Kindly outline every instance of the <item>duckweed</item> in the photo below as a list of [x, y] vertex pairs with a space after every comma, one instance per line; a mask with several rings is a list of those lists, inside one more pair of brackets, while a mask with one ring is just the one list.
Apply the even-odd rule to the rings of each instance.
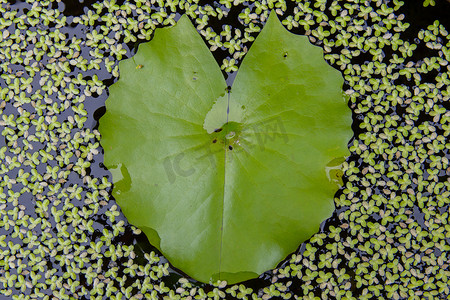
[[[354, 299], [380, 297], [397, 299], [412, 297], [434, 298], [449, 294], [449, 233], [450, 193], [448, 143], [450, 114], [447, 110], [450, 93], [450, 38], [446, 27], [437, 20], [419, 29], [411, 38], [409, 16], [402, 13], [404, 1], [360, 0], [347, 1], [221, 0], [208, 4], [195, 0], [177, 0], [97, 1], [74, 17], [60, 0], [34, 1], [14, 4], [0, 0], [0, 101], [2, 139], [0, 143], [0, 294], [17, 298], [78, 298], [83, 297], [121, 299], [208, 299], [332, 298], [345, 297]], [[133, 56], [139, 43], [150, 40], [155, 28], [173, 25], [181, 13], [188, 14], [218, 61], [226, 77], [231, 81], [272, 8], [276, 11], [283, 25], [292, 32], [309, 36], [311, 42], [324, 48], [324, 58], [342, 73], [345, 79], [344, 89], [354, 116], [355, 136], [349, 144], [350, 154], [343, 166], [343, 187], [335, 196], [336, 211], [320, 231], [275, 269], [264, 273], [256, 281], [228, 286], [226, 282], [202, 284], [185, 277], [148, 243], [139, 229], [129, 225], [111, 195], [111, 173], [103, 167], [97, 120], [107, 95], [107, 87], [119, 77], [118, 60]], [[423, 1], [423, 7], [436, 5], [435, 1]]]

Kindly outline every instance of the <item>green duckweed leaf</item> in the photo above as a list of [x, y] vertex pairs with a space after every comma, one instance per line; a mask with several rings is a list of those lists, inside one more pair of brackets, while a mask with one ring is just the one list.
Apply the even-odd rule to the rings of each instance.
[[332, 198], [338, 187], [327, 170], [342, 163], [342, 157], [348, 155], [347, 144], [351, 136], [351, 114], [342, 91], [342, 75], [324, 61], [322, 49], [310, 44], [306, 37], [292, 34], [283, 28], [273, 12], [245, 58], [231, 89], [227, 85], [216, 61], [187, 17], [183, 16], [174, 27], [156, 30], [153, 40], [140, 46], [134, 58], [119, 62], [121, 77], [110, 89], [110, 96], [106, 103], [107, 110], [100, 123], [106, 166], [112, 170], [114, 185], [113, 194], [129, 221], [145, 233], [151, 243], [160, 249], [173, 265], [199, 281], [227, 280], [230, 284], [252, 278], [273, 267], [317, 231], [321, 222], [331, 216], [334, 207]]

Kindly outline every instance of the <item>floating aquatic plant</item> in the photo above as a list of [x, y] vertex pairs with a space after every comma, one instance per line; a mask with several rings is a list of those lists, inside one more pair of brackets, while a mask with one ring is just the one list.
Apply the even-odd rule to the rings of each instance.
[[337, 187], [327, 176], [326, 169], [328, 163], [347, 154], [347, 143], [351, 136], [351, 115], [341, 89], [343, 80], [340, 73], [326, 64], [321, 49], [311, 45], [306, 37], [296, 36], [286, 31], [273, 12], [246, 57], [232, 86], [228, 88], [217, 64], [186, 16], [182, 17], [174, 28], [157, 30], [151, 43], [142, 44], [134, 58], [120, 63], [121, 79], [110, 88], [106, 114], [99, 120], [106, 166], [114, 169], [114, 195], [129, 221], [138, 226], [174, 265], [193, 277], [204, 282], [222, 280], [233, 283], [254, 277], [271, 268], [316, 231], [323, 220], [331, 216], [334, 207], [332, 199]]
[[[423, 2], [389, 1], [217, 1], [206, 4], [196, 1], [169, 1], [137, 0], [132, 2], [107, 0], [70, 8], [70, 1], [0, 1], [0, 127], [2, 134], [0, 141], [0, 293], [10, 298], [82, 297], [109, 298], [213, 298], [268, 299], [272, 297], [325, 298], [436, 298], [449, 296], [448, 245], [449, 220], [448, 143], [449, 127], [448, 102], [450, 93], [448, 63], [450, 59], [448, 29], [443, 18], [446, 1], [435, 1], [437, 15], [428, 14], [429, 7], [418, 15], [410, 8]], [[111, 196], [111, 176], [102, 167], [102, 148], [95, 148], [100, 136], [95, 129], [96, 109], [103, 105], [106, 95], [104, 88], [91, 92], [87, 82], [95, 75], [107, 86], [119, 76], [117, 57], [110, 55], [110, 45], [128, 50], [123, 58], [131, 56], [137, 44], [123, 42], [127, 36], [134, 36], [138, 42], [151, 40], [154, 28], [174, 24], [177, 14], [188, 13], [223, 69], [227, 69], [228, 82], [234, 77], [253, 40], [262, 29], [271, 9], [275, 9], [283, 23], [290, 31], [308, 36], [312, 42], [324, 48], [326, 60], [342, 71], [354, 116], [355, 137], [350, 144], [351, 155], [344, 164], [344, 187], [336, 198], [336, 213], [323, 228], [282, 264], [251, 282], [227, 286], [224, 282], [203, 284], [184, 278], [169, 268], [166, 260], [145, 242], [140, 231], [128, 224]], [[103, 36], [88, 46], [86, 34], [95, 31]], [[229, 45], [239, 45], [240, 50], [230, 54], [224, 43], [232, 40]], [[105, 211], [119, 211], [112, 223]], [[74, 112], [83, 102], [86, 115]], [[88, 16], [102, 16], [90, 25]], [[89, 148], [91, 155], [80, 150], [80, 145]]]

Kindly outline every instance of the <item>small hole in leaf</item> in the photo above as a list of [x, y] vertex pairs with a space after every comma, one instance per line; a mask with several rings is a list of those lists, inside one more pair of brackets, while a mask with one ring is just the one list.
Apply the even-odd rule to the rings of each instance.
[[219, 129], [215, 129], [214, 132], [221, 132], [222, 130], [222, 128], [217, 128]]
[[288, 55], [288, 52], [284, 52], [283, 56], [285, 59]]
[[218, 142], [217, 141], [217, 139], [215, 139], [211, 142], [214, 143]]

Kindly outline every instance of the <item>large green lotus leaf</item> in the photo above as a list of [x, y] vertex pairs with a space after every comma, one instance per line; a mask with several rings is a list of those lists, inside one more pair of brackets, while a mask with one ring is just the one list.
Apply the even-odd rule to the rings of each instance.
[[321, 222], [330, 216], [334, 208], [333, 198], [338, 186], [330, 180], [327, 170], [335, 168], [332, 164], [348, 154], [347, 143], [351, 136], [351, 114], [342, 92], [343, 79], [340, 73], [325, 62], [321, 48], [311, 45], [306, 37], [288, 33], [272, 12], [267, 23], [246, 56], [231, 89], [228, 89], [217, 63], [187, 17], [183, 16], [173, 28], [157, 29], [153, 41], [141, 45], [135, 56], [120, 63], [121, 78], [110, 89], [106, 113], [99, 123], [105, 155], [105, 165], [112, 171], [114, 184], [113, 194], [129, 221], [144, 232], [152, 244], [159, 248], [172, 264], [196, 279], [205, 282], [221, 279], [233, 283], [252, 278], [273, 267], [317, 231]]

